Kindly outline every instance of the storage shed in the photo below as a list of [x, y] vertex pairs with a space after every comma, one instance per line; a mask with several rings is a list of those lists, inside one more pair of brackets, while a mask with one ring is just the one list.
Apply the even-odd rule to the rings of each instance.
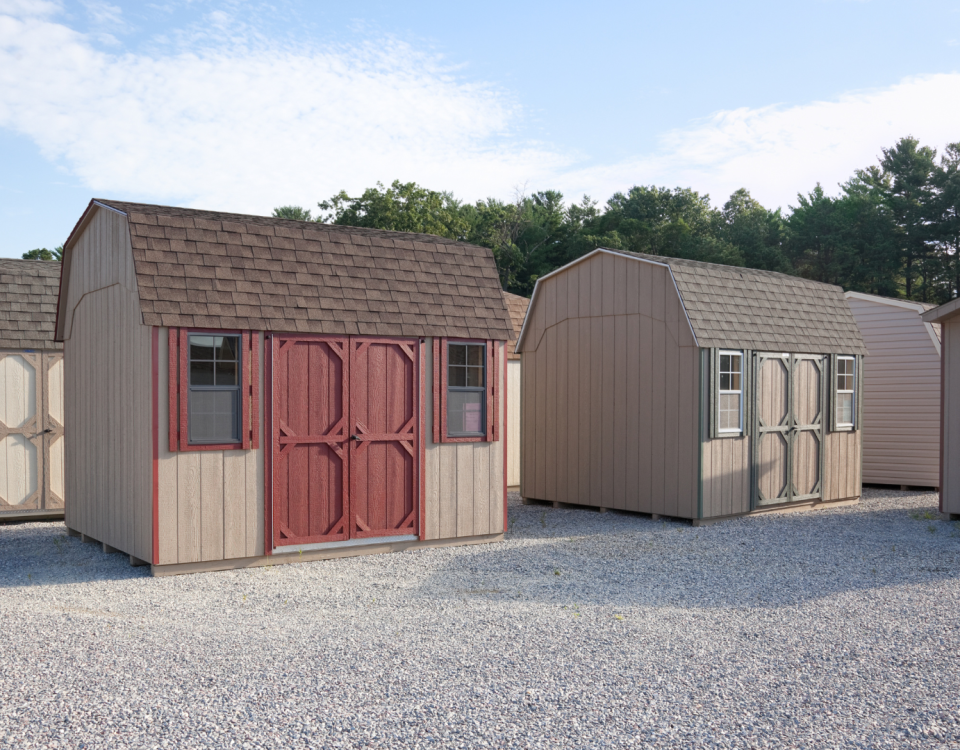
[[529, 304], [530, 299], [504, 291], [504, 298], [513, 326], [513, 333], [508, 343], [508, 400], [509, 408], [508, 421], [509, 429], [508, 442], [507, 477], [508, 487], [515, 488], [520, 484], [521, 365], [521, 355], [515, 351], [516, 345]]
[[502, 539], [505, 513], [506, 345], [511, 329], [490, 250], [436, 237], [94, 199], [66, 243], [56, 331], [70, 364], [66, 384], [67, 419], [73, 430], [66, 455], [68, 488], [66, 523], [71, 532], [150, 565], [157, 575], [389, 551], [422, 546], [487, 542]]
[[940, 325], [923, 322], [920, 315], [934, 305], [846, 291], [847, 299], [869, 352], [865, 360], [863, 384], [863, 482], [871, 484], [928, 487], [939, 487], [940, 393]]
[[960, 297], [923, 313], [921, 317], [925, 324], [940, 324], [942, 349], [941, 363], [940, 434], [939, 467], [940, 512], [949, 513], [952, 520], [960, 520]]
[[626, 510], [703, 521], [765, 511], [858, 501], [860, 494], [860, 381], [866, 349], [841, 288], [787, 275], [621, 251], [599, 249], [538, 280], [517, 347], [523, 356], [523, 403], [521, 492], [524, 499]]
[[61, 266], [59, 262], [0, 259], [0, 521], [62, 517], [64, 512], [63, 365], [62, 345], [53, 341]]

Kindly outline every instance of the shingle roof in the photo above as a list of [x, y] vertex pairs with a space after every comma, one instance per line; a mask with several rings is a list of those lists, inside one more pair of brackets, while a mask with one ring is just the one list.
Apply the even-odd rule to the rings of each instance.
[[508, 359], [517, 360], [521, 360], [521, 355], [515, 352], [516, 343], [522, 328], [526, 314], [530, 301], [528, 298], [503, 291], [503, 295], [513, 326], [513, 333], [507, 344]]
[[0, 259], [0, 349], [15, 349], [62, 350], [62, 344], [54, 341], [56, 315], [60, 281], [61, 263], [54, 261]]
[[854, 317], [840, 287], [779, 273], [622, 251], [612, 251], [669, 265], [700, 347], [733, 347], [797, 353], [832, 353], [867, 354], [866, 348]]
[[127, 214], [145, 325], [184, 326], [354, 335], [417, 336], [442, 335], [506, 340], [513, 330], [502, 297], [496, 265], [491, 250], [430, 235], [376, 230], [98, 199], [100, 203]]

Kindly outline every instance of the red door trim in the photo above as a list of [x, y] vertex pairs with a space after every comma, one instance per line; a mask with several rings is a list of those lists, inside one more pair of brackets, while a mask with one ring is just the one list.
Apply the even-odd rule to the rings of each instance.
[[275, 353], [275, 339], [269, 332], [265, 336], [264, 361], [264, 426], [265, 430], [264, 451], [264, 555], [273, 555], [272, 539], [273, 535], [272, 521], [273, 515], [273, 409], [273, 364]]
[[425, 339], [420, 339], [418, 346], [418, 406], [420, 426], [418, 437], [419, 443], [418, 458], [419, 506], [419, 524], [418, 534], [420, 541], [424, 540], [426, 535], [425, 522], [425, 450], [426, 446], [425, 429], [426, 395], [425, 362]]

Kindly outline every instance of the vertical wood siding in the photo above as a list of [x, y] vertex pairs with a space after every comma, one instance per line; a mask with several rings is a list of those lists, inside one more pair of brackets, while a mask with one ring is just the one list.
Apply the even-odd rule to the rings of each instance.
[[842, 500], [859, 498], [861, 494], [861, 463], [859, 458], [862, 430], [842, 432], [827, 432], [824, 442], [824, 501]]
[[522, 404], [521, 493], [528, 498], [693, 518], [697, 515], [698, 416], [696, 384], [699, 365], [698, 351], [667, 268], [607, 254], [600, 254], [542, 282], [526, 322], [528, 329], [523, 347]]
[[517, 360], [508, 361], [507, 399], [508, 405], [506, 419], [506, 431], [508, 451], [507, 476], [508, 487], [517, 487], [520, 483], [520, 446], [521, 424], [521, 361]]
[[93, 218], [71, 251], [69, 298], [65, 310], [64, 418], [68, 431], [64, 444], [64, 477], [67, 527], [139, 558], [150, 561], [152, 554], [152, 383], [151, 329], [142, 325], [126, 217], [101, 208]]
[[[426, 398], [426, 427], [423, 438], [426, 442], [425, 457], [425, 531], [427, 540], [494, 534], [504, 532], [504, 452], [502, 442], [438, 443], [432, 442], [434, 417], [433, 398]], [[501, 368], [507, 353], [504, 344], [499, 342], [501, 370], [497, 375], [501, 389], [507, 385]], [[428, 363], [425, 374], [426, 394], [432, 394], [435, 374]], [[508, 418], [504, 410], [504, 399], [500, 398], [499, 403], [501, 421]], [[506, 434], [509, 444], [511, 424], [500, 421], [508, 427], [501, 431], [501, 437]], [[428, 338], [426, 342], [427, 351], [432, 351], [432, 340]], [[514, 397], [511, 393], [507, 396], [508, 408]]]
[[259, 346], [260, 390], [257, 401], [260, 412], [258, 449], [170, 453], [167, 439], [169, 402], [166, 396], [169, 384], [167, 329], [163, 328], [159, 336], [158, 391], [161, 395], [158, 406], [159, 474], [158, 514], [159, 565], [239, 558], [264, 555], [264, 482], [263, 447], [269, 444], [269, 437], [264, 435], [264, 366], [263, 336], [256, 337]]
[[862, 429], [863, 433], [863, 481], [869, 483], [932, 486], [939, 485], [940, 405], [940, 357], [926, 327], [917, 311], [855, 298], [848, 300], [869, 352], [864, 364]]
[[954, 317], [943, 324], [942, 333], [943, 377], [944, 381], [943, 396], [943, 442], [941, 460], [943, 464], [943, 485], [941, 489], [942, 511], [955, 514], [960, 513], [960, 317]]

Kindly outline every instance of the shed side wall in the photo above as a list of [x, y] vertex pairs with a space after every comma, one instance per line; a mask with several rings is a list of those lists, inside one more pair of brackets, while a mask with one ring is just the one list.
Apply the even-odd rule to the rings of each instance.
[[[159, 565], [252, 557], [264, 554], [264, 449], [248, 450], [170, 452], [167, 432], [169, 409], [168, 328], [161, 328], [159, 338], [158, 401], [159, 479], [158, 506]], [[260, 391], [258, 399], [260, 433], [259, 445], [264, 446], [264, 337], [259, 335]]]
[[925, 325], [916, 311], [850, 297], [848, 300], [869, 351], [864, 367], [863, 420], [863, 481], [869, 483], [911, 485], [936, 487], [939, 483], [940, 396], [940, 357]]
[[515, 487], [520, 484], [520, 444], [521, 394], [521, 370], [522, 366], [520, 360], [509, 360], [508, 365], [508, 376], [507, 389], [508, 399], [507, 428], [506, 432], [508, 449], [507, 480], [508, 486]]
[[597, 255], [543, 281], [527, 323], [530, 329], [523, 348], [521, 493], [528, 498], [693, 518], [697, 515], [698, 416], [697, 397], [698, 353], [668, 268], [605, 253]]
[[941, 459], [943, 463], [943, 485], [941, 489], [942, 512], [956, 514], [960, 513], [960, 317], [954, 317], [943, 324], [941, 334], [942, 343], [944, 388], [943, 393], [943, 443]]
[[65, 334], [64, 405], [66, 427], [64, 470], [67, 527], [143, 560], [151, 560], [152, 551], [152, 389], [151, 328], [142, 325], [139, 297], [132, 271], [132, 255], [126, 217], [101, 208], [72, 249]]
[[[510, 446], [510, 426], [501, 430], [501, 440], [496, 442], [433, 443], [433, 382], [436, 375], [433, 371], [431, 353], [433, 349], [432, 338], [426, 338], [425, 392], [426, 424], [422, 439], [426, 440], [425, 456], [425, 539], [430, 540], [498, 534], [504, 531], [504, 448], [502, 440], [505, 435]], [[498, 343], [500, 370], [497, 375], [501, 390], [507, 385], [503, 373], [503, 363], [506, 356], [505, 343]], [[505, 423], [504, 398], [498, 400], [501, 428]], [[513, 394], [508, 393], [508, 407]]]

